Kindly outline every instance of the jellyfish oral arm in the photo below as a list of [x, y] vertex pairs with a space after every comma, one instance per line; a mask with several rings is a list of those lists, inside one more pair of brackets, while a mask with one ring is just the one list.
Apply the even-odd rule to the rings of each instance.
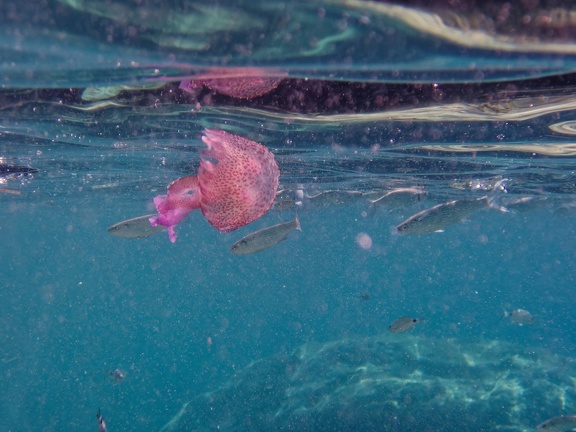
[[177, 180], [168, 187], [168, 194], [164, 195], [159, 195], [154, 198], [154, 203], [159, 214], [149, 219], [151, 226], [163, 225], [167, 227], [171, 242], [175, 242], [176, 236], [174, 226], [181, 222], [192, 210], [200, 208], [201, 202], [197, 176], [189, 176]]

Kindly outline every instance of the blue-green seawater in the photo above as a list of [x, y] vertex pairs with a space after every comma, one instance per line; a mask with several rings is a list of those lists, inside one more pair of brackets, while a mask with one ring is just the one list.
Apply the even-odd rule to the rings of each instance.
[[[505, 399], [538, 393], [543, 384], [534, 377], [541, 364], [557, 364], [559, 369], [544, 374], [559, 389], [539, 411], [515, 398], [518, 416], [503, 425], [501, 399], [487, 399], [497, 425], [485, 423], [483, 430], [529, 430], [549, 417], [574, 414], [575, 304], [576, 163], [574, 146], [576, 45], [568, 18], [538, 35], [538, 27], [525, 39], [480, 28], [505, 45], [466, 43], [429, 32], [376, 2], [222, 2], [218, 7], [204, 2], [114, 2], [60, 0], [28, 5], [0, 0], [0, 365], [0, 431], [97, 431], [96, 411], [100, 408], [110, 431], [159, 431], [191, 400], [226, 387], [236, 375], [262, 359], [289, 357], [303, 346], [391, 337], [387, 326], [404, 314], [422, 319], [410, 333], [394, 335], [394, 343], [429, 346], [445, 341], [465, 351], [472, 344], [504, 346], [512, 358], [531, 358]], [[154, 212], [152, 197], [165, 192], [168, 183], [197, 171], [203, 128], [222, 129], [265, 144], [274, 154], [280, 169], [280, 186], [297, 204], [287, 210], [272, 209], [259, 220], [232, 233], [219, 233], [196, 210], [176, 227], [179, 239], [172, 245], [165, 232], [143, 239], [123, 239], [106, 232], [113, 223]], [[285, 71], [294, 82], [275, 91], [295, 98], [247, 100], [196, 98], [178, 89], [178, 81], [214, 66], [270, 68]], [[393, 227], [419, 211], [450, 200], [487, 195], [505, 207], [516, 198], [528, 197], [542, 204], [531, 208], [484, 208], [440, 232], [413, 236], [393, 234]], [[309, 90], [305, 78], [357, 89], [360, 81], [397, 87], [381, 90], [384, 100], [319, 100], [316, 108], [299, 104]], [[235, 241], [258, 229], [292, 219], [297, 213], [302, 227], [272, 249], [239, 257], [228, 250]], [[427, 200], [396, 209], [371, 209], [368, 201], [392, 189], [417, 186], [427, 190]], [[82, 100], [82, 91], [88, 87], [166, 83], [165, 87], [122, 92], [102, 102]], [[403, 419], [420, 415], [408, 398], [392, 394], [383, 413]], [[443, 431], [462, 430], [462, 412], [446, 403], [440, 420]], [[503, 314], [519, 308], [530, 311], [537, 323], [519, 326]], [[380, 422], [381, 428], [358, 425], [337, 430], [411, 430], [410, 424]], [[327, 190], [360, 191], [342, 201], [312, 197]], [[547, 8], [508, 15], [522, 24], [521, 15], [562, 17], [560, 4], [554, 15]], [[221, 427], [227, 430], [257, 430], [245, 416]], [[172, 430], [218, 430], [220, 424], [207, 417], [202, 427], [180, 426]], [[506, 376], [509, 366], [495, 362], [484, 375]], [[403, 359], [394, 359], [386, 375], [400, 374]], [[307, 428], [300, 423], [292, 430], [323, 430], [320, 420]], [[118, 368], [126, 377], [116, 383], [109, 373]], [[447, 19], [443, 10], [413, 8]], [[493, 192], [493, 185], [504, 178], [506, 191]], [[266, 430], [289, 430], [270, 421]], [[423, 87], [436, 97], [418, 99]], [[480, 430], [472, 417], [469, 430]], [[250, 404], [240, 397], [231, 404]], [[317, 406], [307, 399], [306, 410]], [[340, 365], [330, 360], [325, 369]]]

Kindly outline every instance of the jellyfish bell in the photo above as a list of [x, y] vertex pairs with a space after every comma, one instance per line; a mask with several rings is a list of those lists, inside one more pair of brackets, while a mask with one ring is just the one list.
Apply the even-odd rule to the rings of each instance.
[[159, 214], [149, 219], [152, 226], [162, 225], [167, 227], [171, 242], [176, 241], [175, 225], [179, 224], [193, 209], [199, 209], [210, 224], [222, 232], [229, 232], [251, 223], [266, 213], [273, 204], [279, 184], [279, 170], [273, 155], [265, 146], [237, 135], [220, 130], [206, 129], [202, 138], [207, 147], [201, 153], [201, 159], [198, 175], [185, 177], [177, 180], [168, 187], [168, 193], [154, 198], [154, 202]]

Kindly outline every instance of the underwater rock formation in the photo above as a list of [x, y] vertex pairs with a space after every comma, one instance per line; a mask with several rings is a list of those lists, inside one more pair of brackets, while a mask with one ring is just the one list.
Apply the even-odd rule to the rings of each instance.
[[276, 357], [255, 361], [223, 387], [192, 399], [164, 428], [162, 432], [219, 431], [454, 431], [530, 430], [542, 420], [561, 413], [576, 402], [576, 391], [570, 378], [576, 371], [573, 361], [548, 353], [538, 353], [520, 346], [494, 341], [471, 343], [393, 335], [383, 335], [374, 338], [351, 339], [318, 345], [304, 345], [289, 356]]

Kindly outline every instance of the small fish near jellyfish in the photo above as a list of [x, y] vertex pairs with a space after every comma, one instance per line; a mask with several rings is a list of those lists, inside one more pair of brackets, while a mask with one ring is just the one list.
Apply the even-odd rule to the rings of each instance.
[[576, 429], [576, 415], [563, 415], [551, 418], [541, 423], [536, 426], [537, 431], [543, 430], [542, 431], [556, 432], [569, 431]]
[[389, 324], [388, 330], [393, 333], [402, 333], [407, 331], [413, 328], [417, 323], [421, 322], [421, 319], [408, 316], [403, 316], [394, 321], [390, 326]]
[[230, 251], [237, 255], [244, 255], [256, 253], [268, 249], [285, 240], [292, 231], [297, 230], [302, 231], [298, 217], [297, 216], [291, 221], [282, 223], [256, 231], [244, 237], [235, 243], [230, 247]]
[[108, 432], [108, 430], [104, 418], [102, 417], [100, 407], [97, 412], [96, 417], [98, 421], [98, 432]]
[[508, 312], [504, 310], [502, 319], [508, 319], [510, 322], [519, 326], [529, 325], [533, 325], [537, 324], [536, 318], [528, 311], [524, 309], [519, 308]]
[[121, 370], [117, 368], [117, 369], [114, 370], [109, 372], [109, 374], [116, 383], [119, 383], [123, 381], [125, 377], [126, 374]]
[[273, 205], [279, 182], [279, 170], [273, 155], [265, 146], [237, 135], [220, 130], [206, 129], [201, 139], [208, 147], [201, 152], [201, 160], [197, 176], [182, 177], [169, 185], [167, 194], [156, 196], [153, 201], [159, 214], [148, 219], [152, 226], [162, 225], [168, 228], [169, 238], [174, 243], [176, 239], [175, 226], [179, 223], [193, 210], [199, 209], [210, 224], [221, 232], [230, 232], [248, 224], [264, 215]]

